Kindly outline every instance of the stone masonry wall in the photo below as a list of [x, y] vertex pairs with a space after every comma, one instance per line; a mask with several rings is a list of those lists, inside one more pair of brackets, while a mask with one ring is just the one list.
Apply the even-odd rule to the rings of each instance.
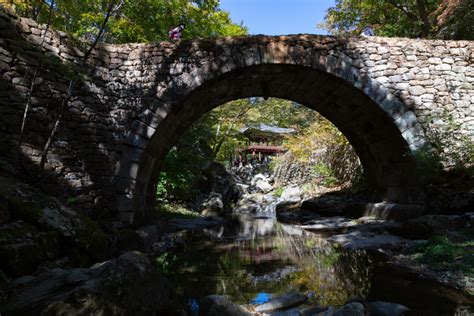
[[[376, 101], [381, 90], [385, 93], [379, 102], [381, 107], [388, 113], [394, 97], [405, 109], [398, 125], [402, 132], [412, 128], [422, 136], [422, 129], [438, 123], [431, 118], [447, 110], [462, 127], [459, 132], [474, 137], [474, 42], [417, 40], [398, 38], [343, 38], [309, 35], [275, 36], [254, 36], [151, 44], [99, 45], [83, 69], [77, 69], [85, 52], [63, 32], [48, 31], [45, 42], [40, 46], [46, 25], [38, 25], [33, 21], [0, 14], [0, 158], [21, 168], [48, 192], [61, 197], [89, 212], [94, 217], [115, 217], [119, 195], [124, 194], [120, 181], [124, 180], [119, 173], [124, 156], [133, 161], [140, 161], [141, 157], [132, 157], [138, 153], [133, 147], [145, 148], [157, 127], [142, 129], [145, 119], [171, 113], [168, 107], [186, 99], [187, 87], [194, 87], [213, 78], [220, 73], [251, 65], [267, 63], [265, 52], [271, 50], [288, 64], [317, 65], [316, 58], [323, 56], [328, 69], [338, 67], [334, 71], [350, 77], [371, 78], [370, 86], [363, 80], [354, 79], [354, 86]], [[68, 92], [69, 78], [76, 78], [77, 83], [60, 125], [59, 132], [49, 154], [45, 170], [39, 170], [38, 166], [41, 152], [54, 122], [61, 110], [61, 102]], [[19, 147], [19, 131], [34, 72], [40, 63], [30, 102], [31, 108], [27, 117], [25, 134]], [[409, 144], [415, 146], [419, 139], [408, 141], [409, 135], [403, 135]], [[130, 141], [131, 133], [140, 134], [142, 138]], [[404, 129], [399, 125], [409, 122], [410, 126]]]

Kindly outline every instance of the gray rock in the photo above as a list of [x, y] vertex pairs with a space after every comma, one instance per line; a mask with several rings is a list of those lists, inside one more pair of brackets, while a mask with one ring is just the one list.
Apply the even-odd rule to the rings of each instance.
[[223, 224], [225, 220], [221, 218], [217, 217], [199, 217], [191, 219], [177, 218], [171, 219], [168, 223], [167, 232], [174, 232], [182, 230], [193, 230], [208, 229]]
[[164, 306], [168, 299], [168, 286], [166, 280], [161, 277], [146, 256], [138, 252], [128, 252], [113, 260], [96, 264], [89, 268], [78, 268], [69, 270], [55, 269], [40, 274], [16, 287], [8, 288], [6, 291], [8, 302], [0, 302], [0, 313], [38, 313], [42, 311], [46, 314], [61, 314], [67, 310], [67, 314], [82, 315], [127, 314], [151, 313], [156, 312]]
[[333, 306], [329, 306], [329, 307], [321, 312], [320, 312], [316, 314], [312, 314], [311, 316], [333, 316], [335, 312], [335, 310]]
[[221, 295], [210, 295], [205, 297], [200, 306], [199, 315], [204, 316], [221, 316], [225, 315], [230, 316], [251, 316], [252, 314], [243, 307], [232, 302], [226, 297]]
[[58, 234], [51, 231], [38, 231], [35, 226], [21, 221], [17, 221], [6, 224], [0, 225], [0, 256], [2, 259], [0, 262], [0, 269], [11, 276], [16, 277], [32, 273], [37, 269], [39, 265], [45, 261], [56, 258], [59, 254], [60, 249], [59, 246]]
[[373, 301], [375, 302], [370, 302], [366, 303], [368, 311], [372, 314], [370, 315], [379, 316], [399, 316], [410, 310], [409, 308], [403, 305], [393, 303], [378, 301]]
[[298, 316], [302, 315], [300, 311], [301, 310], [295, 309], [297, 308], [293, 308], [288, 310], [282, 311], [278, 311], [267, 313], [262, 314], [265, 316]]
[[305, 295], [298, 293], [291, 292], [272, 299], [268, 302], [258, 306], [254, 309], [258, 312], [267, 312], [286, 309], [299, 305], [305, 302], [308, 299]]
[[288, 267], [281, 268], [275, 271], [262, 275], [254, 276], [250, 276], [251, 282], [254, 285], [261, 283], [270, 282], [279, 282], [284, 279], [289, 275], [299, 271], [301, 271], [301, 269], [296, 266], [286, 266]]
[[269, 191], [273, 190], [273, 187], [268, 181], [260, 180], [255, 183], [256, 188], [261, 192], [266, 193], [271, 192]]
[[335, 216], [341, 214], [341, 201], [336, 199], [315, 197], [317, 198], [312, 198], [305, 200], [301, 203], [301, 208], [304, 210], [313, 211], [326, 216]]
[[270, 192], [273, 188], [273, 187], [269, 182], [267, 177], [266, 177], [262, 174], [258, 174], [254, 176], [251, 182], [251, 185], [256, 187], [257, 188], [259, 192], [266, 193]]
[[159, 241], [159, 234], [158, 229], [156, 225], [150, 225], [139, 228], [135, 232], [139, 235], [143, 242], [145, 249], [147, 249], [151, 248], [153, 244]]
[[359, 249], [374, 250], [400, 247], [407, 242], [405, 239], [389, 234], [376, 234], [365, 232], [358, 231], [354, 231], [346, 234], [341, 234], [330, 237], [328, 240], [339, 244], [345, 248], [350, 249]]
[[280, 199], [281, 201], [290, 202], [299, 202], [301, 199], [301, 190], [299, 187], [295, 186], [293, 187], [289, 187], [285, 189], [284, 190], [281, 195]]
[[324, 312], [328, 310], [328, 307], [309, 307], [311, 308], [306, 308], [301, 310], [301, 315], [304, 316], [310, 316], [321, 315], [323, 311]]
[[358, 302], [354, 302], [346, 304], [345, 305], [335, 311], [334, 316], [364, 316], [365, 310], [363, 304], [362, 304]]
[[222, 194], [213, 192], [209, 196], [201, 205], [200, 208], [201, 214], [205, 216], [211, 216], [216, 215], [222, 212], [224, 208], [224, 204]]
[[302, 225], [301, 228], [313, 231], [325, 231], [341, 229], [358, 226], [359, 225], [355, 220], [343, 217], [331, 217], [327, 218], [323, 218], [309, 221]]

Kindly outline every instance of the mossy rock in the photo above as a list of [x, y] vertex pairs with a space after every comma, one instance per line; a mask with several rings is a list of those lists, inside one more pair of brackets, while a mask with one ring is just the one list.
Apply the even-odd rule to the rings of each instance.
[[83, 214], [69, 209], [62, 209], [59, 206], [54, 208], [42, 207], [38, 203], [25, 201], [13, 196], [5, 196], [8, 206], [10, 217], [15, 220], [21, 220], [34, 225], [48, 231], [51, 230], [57, 231], [61, 236], [65, 243], [73, 245], [84, 251], [94, 260], [101, 260], [106, 257], [106, 253], [108, 242], [108, 236], [100, 228], [98, 224]]
[[7, 201], [1, 197], [0, 198], [0, 224], [3, 224], [9, 221], [10, 217], [10, 209]]
[[36, 203], [32, 202], [28, 202], [24, 201], [17, 197], [7, 195], [4, 197], [7, 201], [10, 212], [11, 218], [17, 220], [22, 220], [29, 223], [38, 223], [38, 222], [42, 215], [42, 209], [40, 205]]
[[108, 255], [107, 251], [109, 239], [108, 235], [102, 231], [98, 224], [94, 221], [86, 216], [78, 212], [78, 216], [82, 222], [82, 227], [77, 230], [77, 233], [74, 239], [76, 245], [87, 252], [91, 256], [93, 260], [103, 260]]
[[59, 244], [57, 232], [51, 231], [40, 231], [33, 225], [21, 221], [17, 221], [0, 227], [0, 257], [4, 259], [0, 261], [0, 269], [4, 271], [9, 275], [15, 277], [20, 276], [34, 272], [40, 264], [45, 261], [57, 258], [59, 255]]

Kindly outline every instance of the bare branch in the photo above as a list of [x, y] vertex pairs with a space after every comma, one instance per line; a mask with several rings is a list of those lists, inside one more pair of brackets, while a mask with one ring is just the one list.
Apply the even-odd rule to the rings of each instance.
[[[38, 71], [42, 63], [40, 58], [37, 65], [36, 65], [32, 80], [28, 94], [27, 101], [25, 107], [20, 130], [19, 139], [19, 146], [21, 146], [27, 116], [29, 109], [32, 94], [33, 94], [36, 78]], [[40, 48], [41, 50], [43, 46], [45, 41], [46, 36], [50, 27], [52, 15], [53, 8], [54, 4], [54, 0], [52, 0], [50, 4], [49, 14], [47, 24], [40, 44]]]
[[413, 21], [416, 22], [420, 20], [418, 16], [407, 10], [407, 8], [401, 5], [395, 0], [388, 0], [388, 3], [394, 7], [401, 11], [409, 18]]

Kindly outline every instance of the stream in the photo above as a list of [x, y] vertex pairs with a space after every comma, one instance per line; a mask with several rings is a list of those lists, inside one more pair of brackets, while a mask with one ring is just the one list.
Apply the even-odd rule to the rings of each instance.
[[188, 233], [183, 245], [163, 254], [157, 258], [158, 267], [172, 283], [174, 291], [171, 304], [187, 311], [189, 315], [198, 315], [200, 303], [205, 296], [212, 294], [227, 295], [232, 302], [243, 305], [250, 304], [262, 304], [277, 296], [290, 292], [296, 292], [306, 295], [308, 299], [304, 306], [339, 306], [350, 300], [391, 302], [407, 306], [411, 310], [405, 315], [472, 315], [473, 310], [456, 302], [453, 295], [447, 295], [454, 290], [444, 288], [441, 284], [428, 281], [408, 275], [401, 271], [394, 271], [384, 265], [377, 256], [364, 250], [348, 250], [328, 241], [328, 236], [305, 230], [296, 225], [278, 222], [275, 209], [276, 201], [271, 200], [266, 204], [256, 206], [251, 211], [233, 213], [225, 225], [211, 231], [199, 230]]

